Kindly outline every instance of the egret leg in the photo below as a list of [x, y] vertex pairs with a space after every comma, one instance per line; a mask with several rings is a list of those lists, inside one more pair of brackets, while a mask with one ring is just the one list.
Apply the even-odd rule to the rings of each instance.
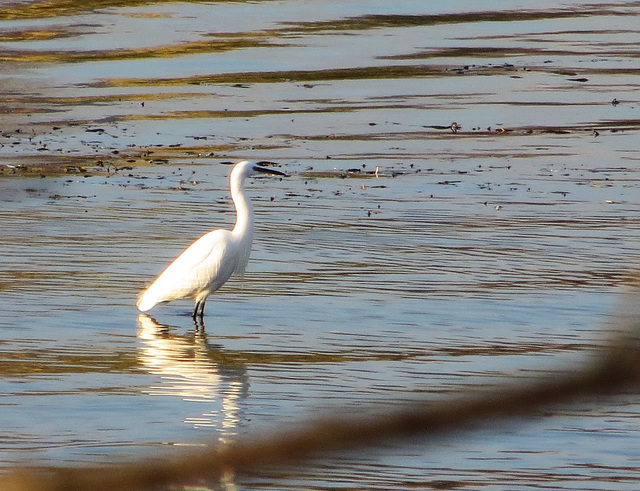
[[204, 299], [196, 300], [194, 311], [192, 316], [194, 320], [199, 319], [202, 321], [204, 314], [204, 310], [206, 299], [205, 297]]

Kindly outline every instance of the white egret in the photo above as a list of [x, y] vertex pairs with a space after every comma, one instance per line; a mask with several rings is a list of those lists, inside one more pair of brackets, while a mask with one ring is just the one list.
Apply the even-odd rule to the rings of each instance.
[[254, 227], [254, 221], [252, 205], [244, 190], [245, 178], [260, 173], [287, 176], [277, 170], [259, 166], [267, 162], [255, 164], [242, 160], [234, 166], [230, 174], [230, 190], [236, 213], [236, 222], [233, 230], [218, 229], [210, 232], [199, 238], [173, 261], [138, 298], [137, 306], [140, 311], [146, 312], [159, 303], [185, 298], [192, 298], [196, 301], [192, 317], [203, 319], [205, 303], [209, 295], [217, 290], [234, 274], [241, 275], [245, 270], [250, 256]]

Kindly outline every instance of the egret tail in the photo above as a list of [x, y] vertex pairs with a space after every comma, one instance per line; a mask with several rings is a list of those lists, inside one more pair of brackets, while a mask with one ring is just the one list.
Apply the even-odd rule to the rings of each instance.
[[145, 312], [151, 309], [158, 303], [159, 303], [157, 299], [149, 289], [145, 289], [139, 296], [136, 304], [139, 311]]

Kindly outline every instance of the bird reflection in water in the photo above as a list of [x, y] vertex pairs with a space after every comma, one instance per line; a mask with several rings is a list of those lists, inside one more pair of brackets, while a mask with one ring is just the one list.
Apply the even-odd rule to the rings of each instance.
[[139, 361], [150, 373], [160, 375], [162, 381], [161, 385], [148, 387], [148, 394], [155, 396], [176, 396], [188, 402], [209, 403], [209, 409], [197, 416], [185, 418], [185, 422], [196, 427], [218, 427], [220, 435], [219, 440], [223, 443], [227, 443], [237, 435], [237, 428], [241, 420], [241, 400], [247, 396], [249, 385], [245, 365], [225, 359], [225, 354], [220, 346], [208, 345], [205, 329], [197, 329], [192, 333], [184, 335], [171, 334], [169, 326], [160, 324], [152, 317], [142, 313], [138, 318], [139, 329], [138, 337], [142, 342], [139, 352]]

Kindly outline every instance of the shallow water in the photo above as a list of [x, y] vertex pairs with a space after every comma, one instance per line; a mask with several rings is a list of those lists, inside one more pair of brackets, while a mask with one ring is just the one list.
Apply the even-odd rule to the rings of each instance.
[[[0, 7], [0, 208], [3, 236], [0, 246], [0, 388], [2, 392], [0, 450], [2, 464], [78, 465], [163, 454], [210, 439], [225, 442], [336, 412], [357, 414], [371, 404], [387, 408], [418, 398], [436, 402], [473, 388], [580, 366], [607, 336], [606, 328], [637, 262], [640, 224], [637, 73], [640, 2], [539, 4], [493, 2], [478, 7], [469, 2], [425, 8], [422, 2], [107, 2], [83, 2], [77, 10], [35, 1]], [[640, 399], [628, 392], [600, 401], [550, 409], [537, 417], [432, 442], [419, 439], [316, 460], [302, 467], [270, 469], [234, 479], [240, 489], [412, 488], [477, 488], [630, 489], [640, 478], [637, 446]], [[278, 161], [292, 177], [250, 181], [257, 225], [251, 262], [243, 280], [232, 280], [208, 302], [204, 333], [194, 331], [190, 301], [175, 302], [139, 317], [134, 305], [138, 291], [196, 236], [234, 221], [227, 188], [228, 162], [245, 158]]]

